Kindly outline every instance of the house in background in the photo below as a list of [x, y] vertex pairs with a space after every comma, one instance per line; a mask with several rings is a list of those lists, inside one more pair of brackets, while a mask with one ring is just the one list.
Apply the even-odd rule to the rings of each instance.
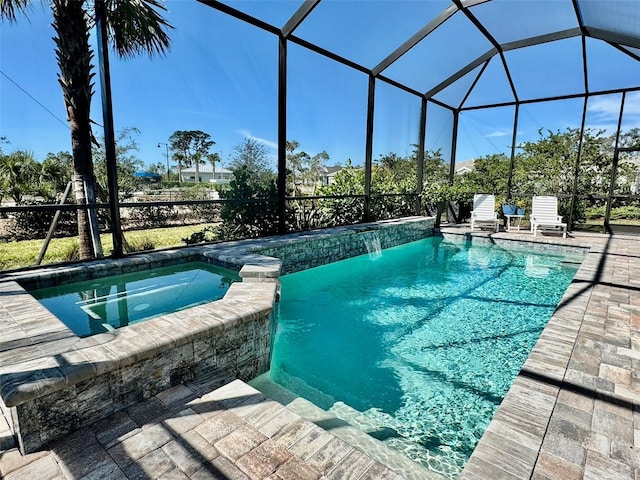
[[461, 175], [473, 171], [474, 167], [475, 159], [470, 159], [455, 164], [455, 173]]
[[323, 167], [322, 178], [322, 185], [331, 185], [335, 183], [335, 177], [339, 171], [341, 171], [344, 167], [336, 165], [336, 166], [327, 167]]
[[[233, 178], [233, 172], [220, 166], [216, 166], [215, 173], [211, 165], [199, 165], [199, 175], [201, 183], [226, 184], [229, 184]], [[195, 167], [182, 168], [181, 175], [181, 181], [187, 183], [196, 183], [196, 171]]]

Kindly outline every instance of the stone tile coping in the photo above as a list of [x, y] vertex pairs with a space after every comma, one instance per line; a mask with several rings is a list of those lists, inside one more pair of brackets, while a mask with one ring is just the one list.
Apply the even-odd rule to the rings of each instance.
[[[26, 352], [15, 352], [11, 350], [2, 352], [3, 362], [0, 368], [0, 395], [6, 406], [12, 407], [91, 378], [134, 363], [195, 340], [229, 328], [237, 323], [256, 319], [272, 310], [278, 286], [274, 283], [256, 282], [245, 282], [233, 284], [223, 299], [104, 333], [82, 338], [76, 336], [55, 324], [58, 320], [50, 314], [17, 284], [10, 282], [0, 285], [0, 295], [10, 295], [30, 308], [22, 316], [14, 317], [15, 323], [23, 327], [27, 339], [39, 334], [49, 340], [28, 347]], [[10, 364], [12, 354], [16, 361]]]
[[80, 430], [58, 441], [47, 450], [23, 456], [16, 449], [0, 452], [0, 477], [7, 480], [56, 478], [113, 479], [154, 479], [222, 478], [240, 480], [266, 479], [275, 480], [343, 480], [349, 478], [375, 480], [402, 480], [401, 476], [328, 432], [299, 416], [241, 381], [235, 380], [215, 390], [195, 384], [177, 385], [144, 402]]

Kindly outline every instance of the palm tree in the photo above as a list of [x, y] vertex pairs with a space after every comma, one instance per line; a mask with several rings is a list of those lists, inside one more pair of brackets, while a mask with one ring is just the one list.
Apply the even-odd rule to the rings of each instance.
[[32, 152], [17, 150], [8, 155], [0, 155], [0, 181], [3, 185], [3, 190], [10, 195], [17, 205], [21, 204], [24, 194], [33, 194], [37, 190], [39, 171], [41, 167], [34, 157]]
[[205, 159], [210, 154], [209, 150], [215, 144], [210, 135], [200, 130], [190, 130], [186, 131], [178, 130], [173, 133], [169, 138], [170, 146], [174, 152], [174, 160], [178, 162], [179, 176], [181, 172], [181, 164], [185, 165], [188, 167], [195, 166], [195, 182], [200, 183], [200, 177], [199, 166], [205, 163]]
[[[53, 12], [53, 27], [56, 34], [54, 38], [56, 59], [59, 67], [58, 81], [61, 86], [71, 133], [74, 172], [73, 179], [76, 202], [81, 206], [94, 201], [94, 177], [91, 147], [95, 140], [92, 133], [90, 115], [93, 92], [93, 52], [89, 43], [90, 32], [95, 24], [94, 2], [89, 0], [52, 0], [50, 4]], [[168, 29], [173, 28], [157, 13], [167, 11], [159, 0], [97, 0], [104, 2], [107, 31], [116, 53], [122, 57], [129, 57], [145, 52], [150, 55], [163, 53], [169, 49]], [[87, 210], [80, 208], [77, 212], [80, 258], [92, 258], [101, 247], [94, 249]], [[0, 5], [0, 17], [14, 22], [18, 13], [25, 15], [32, 0], [1, 0]]]
[[214, 153], [206, 155], [207, 160], [209, 161], [212, 166], [212, 178], [215, 183], [216, 166], [216, 162], [217, 163], [221, 162], [221, 158], [219, 154], [220, 153], [215, 152]]

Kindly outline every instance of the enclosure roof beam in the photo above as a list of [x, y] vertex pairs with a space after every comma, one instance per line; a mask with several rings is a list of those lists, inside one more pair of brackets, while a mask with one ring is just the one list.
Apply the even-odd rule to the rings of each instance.
[[611, 46], [615, 48], [634, 59], [635, 60], [640, 62], [640, 56], [618, 44], [614, 43], [609, 43]]
[[461, 2], [462, 6], [467, 7], [465, 8], [471, 7], [491, 1], [492, 0], [461, 0]]
[[428, 99], [429, 99], [439, 92], [447, 87], [465, 75], [484, 63], [498, 53], [497, 49], [494, 47], [470, 63], [430, 90], [423, 95]]
[[199, 2], [224, 13], [276, 35], [280, 35], [282, 33], [281, 29], [259, 19], [234, 8], [217, 0], [196, 0]]
[[509, 102], [500, 103], [466, 107], [460, 109], [461, 111], [482, 110], [480, 109], [513, 106], [517, 104], [530, 104], [550, 101], [565, 100], [580, 98], [629, 92], [640, 91], [640, 86], [634, 87], [610, 90], [604, 90], [593, 92], [562, 95], [561, 96], [547, 97]]
[[377, 65], [372, 70], [373, 74], [377, 76], [431, 33], [457, 12], [458, 8], [452, 4], [444, 10], [437, 16], [423, 27]]
[[[426, 98], [430, 98], [488, 60], [495, 55], [500, 53], [500, 50], [507, 51], [516, 49], [573, 37], [581, 34], [580, 28], [575, 28], [533, 37], [513, 42], [501, 44], [499, 48], [494, 47], [458, 71], [430, 90], [425, 93]], [[510, 77], [508, 69], [504, 71]]]
[[290, 36], [293, 32], [304, 20], [311, 12], [320, 2], [322, 0], [305, 0], [303, 4], [299, 7], [289, 20], [286, 23], [282, 29], [282, 35], [286, 38]]
[[503, 50], [500, 44], [486, 28], [483, 23], [479, 21], [475, 15], [467, 8], [463, 5], [462, 0], [452, 0], [454, 4], [459, 8], [468, 19], [499, 52]]
[[508, 42], [501, 45], [503, 51], [508, 51], [556, 41], [574, 37], [581, 35], [581, 30], [579, 27], [568, 29], [531, 37], [511, 42]]
[[317, 53], [368, 75], [371, 74], [371, 70], [357, 63], [314, 44], [294, 35], [289, 35], [288, 40], [292, 42]]
[[583, 36], [587, 35], [587, 33], [582, 15], [582, 13], [579, 5], [578, 0], [572, 0], [572, 2], [577, 21], [578, 21], [579, 27]]
[[429, 98], [428, 101], [446, 109], [450, 110], [452, 113], [456, 111], [458, 111], [461, 109], [456, 108], [437, 100], [433, 98]]
[[462, 107], [470, 95], [480, 79], [482, 75], [488, 66], [491, 60], [491, 58], [485, 62], [472, 83], [467, 92], [458, 106], [458, 110]]
[[587, 33], [588, 31], [588, 36], [611, 43], [615, 43], [635, 48], [640, 48], [640, 37], [632, 36], [592, 27], [586, 27]]
[[586, 38], [584, 35], [581, 38], [582, 61], [583, 71], [584, 90], [587, 95], [589, 92], [589, 83], [588, 66], [587, 55]]
[[512, 94], [516, 101], [518, 100], [518, 96], [508, 65], [504, 56], [504, 51], [502, 46], [487, 29], [482, 22], [480, 22], [472, 12], [462, 4], [462, 0], [452, 0], [462, 11], [465, 15], [482, 34], [497, 50], [499, 55], [512, 92]]
[[380, 80], [406, 92], [417, 96], [421, 98], [424, 97], [422, 93], [392, 79], [382, 75], [378, 75], [376, 78]]

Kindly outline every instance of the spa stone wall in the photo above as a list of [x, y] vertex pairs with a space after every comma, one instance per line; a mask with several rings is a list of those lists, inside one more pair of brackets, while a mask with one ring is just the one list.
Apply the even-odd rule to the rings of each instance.
[[241, 322], [227, 329], [222, 326], [211, 331], [211, 335], [196, 339], [167, 351], [163, 351], [131, 364], [97, 376], [16, 406], [12, 413], [14, 427], [17, 431], [21, 451], [26, 453], [36, 451], [49, 442], [94, 422], [99, 419], [143, 401], [172, 386], [188, 381], [215, 380], [216, 376], [227, 381], [237, 378], [247, 381], [268, 370], [270, 351], [270, 314], [265, 314], [257, 319]]
[[404, 219], [400, 221], [391, 221], [335, 228], [330, 230], [330, 234], [320, 231], [288, 235], [286, 240], [269, 247], [257, 249], [256, 252], [266, 256], [279, 258], [281, 262], [281, 274], [288, 274], [365, 254], [378, 242], [380, 248], [384, 249], [419, 240], [433, 236], [434, 226], [434, 218], [420, 217], [413, 219]]

